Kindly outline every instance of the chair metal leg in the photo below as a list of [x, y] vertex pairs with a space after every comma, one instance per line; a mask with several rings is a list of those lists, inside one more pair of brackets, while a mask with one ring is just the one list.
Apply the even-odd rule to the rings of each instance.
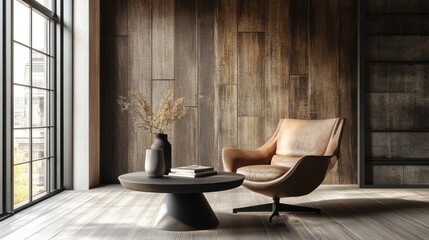
[[244, 212], [272, 212], [271, 217], [270, 215], [269, 220], [271, 222], [273, 217], [278, 216], [279, 216], [279, 212], [312, 212], [320, 214], [321, 210], [317, 208], [313, 208], [301, 206], [286, 204], [280, 203], [280, 199], [275, 197], [273, 199], [273, 203], [269, 204], [265, 204], [238, 208], [233, 209], [233, 213]]
[[261, 204], [263, 205], [258, 205], [250, 206], [246, 207], [236, 208], [233, 209], [233, 213], [244, 212], [263, 212], [272, 211], [272, 204]]

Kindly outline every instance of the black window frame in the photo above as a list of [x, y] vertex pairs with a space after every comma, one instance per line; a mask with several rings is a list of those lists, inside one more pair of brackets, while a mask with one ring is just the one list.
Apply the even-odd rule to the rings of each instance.
[[[50, 20], [54, 22], [53, 27], [54, 36], [51, 40], [54, 45], [55, 66], [52, 78], [55, 78], [54, 98], [55, 100], [54, 108], [50, 110], [55, 112], [55, 138], [49, 141], [54, 141], [56, 162], [55, 167], [50, 169], [51, 176], [47, 185], [52, 187], [48, 189], [46, 194], [14, 209], [13, 196], [13, 138], [12, 133], [14, 128], [13, 119], [13, 86], [12, 78], [13, 70], [12, 62], [14, 41], [13, 36], [13, 0], [5, 0], [0, 5], [0, 11], [2, 16], [0, 20], [0, 74], [2, 81], [0, 88], [1, 97], [0, 102], [1, 113], [0, 118], [1, 125], [0, 134], [0, 149], [2, 154], [0, 165], [0, 191], [1, 195], [0, 200], [0, 220], [6, 218], [14, 213], [31, 206], [52, 196], [60, 192], [64, 189], [64, 157], [63, 153], [64, 139], [64, 83], [64, 79], [71, 80], [71, 77], [64, 77], [64, 62], [70, 63], [71, 56], [67, 56], [66, 61], [64, 61], [64, 42], [71, 50], [72, 42], [70, 39], [64, 40], [64, 0], [53, 0], [52, 12], [35, 0], [18, 0], [27, 5]], [[66, 15], [69, 31], [71, 33], [71, 16], [72, 10], [68, 9]], [[66, 3], [66, 7], [71, 8], [72, 2]], [[70, 72], [70, 67], [68, 63], [66, 67], [67, 72]], [[65, 85], [70, 86], [71, 82]], [[71, 156], [66, 158], [71, 160]], [[34, 128], [31, 125], [30, 130]]]

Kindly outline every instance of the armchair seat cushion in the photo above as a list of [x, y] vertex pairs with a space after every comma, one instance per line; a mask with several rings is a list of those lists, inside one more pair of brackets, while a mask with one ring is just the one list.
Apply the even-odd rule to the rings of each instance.
[[281, 166], [271, 165], [251, 165], [247, 166], [241, 167], [237, 169], [237, 173], [241, 174], [245, 176], [245, 180], [257, 182], [265, 182], [269, 181], [274, 180], [282, 176], [289, 171], [290, 168]]

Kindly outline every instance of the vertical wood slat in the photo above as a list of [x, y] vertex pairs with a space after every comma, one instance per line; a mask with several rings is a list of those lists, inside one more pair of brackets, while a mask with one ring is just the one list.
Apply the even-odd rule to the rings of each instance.
[[[310, 90], [312, 94], [310, 100], [310, 118], [315, 119], [335, 117], [339, 116], [339, 35], [339, 2], [327, 0], [310, 0], [310, 51], [311, 55], [309, 63]], [[324, 183], [339, 183], [339, 177], [337, 173], [338, 169], [338, 163], [325, 178]]]
[[[152, 86], [151, 81], [151, 0], [129, 0], [128, 2], [130, 7], [128, 11], [128, 75], [129, 79], [128, 90], [135, 90], [143, 92], [150, 103], [152, 94], [151, 90]], [[145, 149], [149, 148], [151, 144], [151, 136], [150, 132], [142, 130], [136, 130], [131, 119], [129, 119], [128, 136], [129, 145], [128, 152], [128, 159], [129, 163], [128, 170], [130, 172], [144, 170], [144, 163]]]
[[289, 14], [290, 1], [278, 0], [271, 0], [266, 2], [266, 17], [267, 15], [265, 30], [265, 108], [265, 140], [268, 140], [276, 130], [279, 119], [288, 117], [289, 111], [289, 57], [291, 53], [290, 46], [290, 26], [291, 26]]
[[289, 117], [299, 119], [309, 119], [309, 81], [308, 76], [290, 76], [289, 101]]
[[216, 79], [217, 84], [237, 84], [237, 13], [237, 0], [218, 0], [216, 5], [215, 26], [215, 44], [216, 66]]
[[214, 24], [215, 2], [211, 0], [199, 0], [197, 3], [197, 26], [198, 58], [198, 134], [198, 163], [201, 165], [210, 166], [214, 162], [217, 155], [217, 146], [215, 143], [215, 133], [214, 114], [215, 84], [215, 54], [214, 31]]
[[198, 93], [197, 78], [197, 52], [196, 29], [196, 0], [175, 0], [175, 52], [174, 62], [175, 70], [175, 88], [176, 96], [184, 97], [186, 98], [185, 103], [188, 106], [197, 106], [197, 97]]
[[260, 33], [239, 33], [238, 38], [238, 46], [239, 44], [238, 54], [238, 116], [262, 116], [264, 113], [264, 57], [265, 52], [264, 51], [265, 45], [264, 38], [264, 34]]
[[216, 135], [215, 135], [218, 152], [215, 160], [216, 160], [213, 164], [216, 169], [223, 169], [222, 158], [221, 154], [222, 148], [230, 146], [235, 147], [238, 145], [237, 134], [238, 129], [237, 122], [237, 111], [238, 107], [237, 98], [237, 85], [220, 85], [216, 88], [215, 109], [215, 125]]
[[174, 127], [174, 144], [172, 148], [174, 159], [172, 159], [172, 167], [176, 167], [181, 166], [193, 164], [198, 164], [197, 153], [198, 149], [197, 144], [197, 128], [194, 126], [197, 126], [197, 118], [198, 116], [196, 107], [186, 107], [187, 113], [185, 117], [175, 122]]
[[338, 161], [338, 172], [340, 183], [346, 183], [351, 182], [357, 178], [357, 164], [352, 160], [357, 158], [357, 138], [355, 137], [357, 134], [357, 112], [355, 108], [357, 105], [357, 85], [355, 84], [357, 81], [357, 60], [356, 56], [357, 44], [357, 7], [342, 7], [340, 10], [340, 52], [339, 70], [340, 76], [340, 112], [339, 116], [346, 118], [341, 141], [340, 150], [340, 161]]
[[238, 147], [242, 149], [255, 149], [261, 146], [265, 143], [264, 136], [264, 121], [263, 117], [238, 117]]
[[339, 2], [326, 0], [310, 0], [310, 51], [311, 55], [309, 63], [310, 77], [310, 87], [312, 94], [310, 105], [310, 117], [313, 119], [334, 117], [338, 116], [339, 112], [339, 39], [338, 35], [339, 29]]
[[101, 36], [126, 36], [128, 33], [127, 23], [128, 17], [128, 1], [118, 0], [103, 0], [100, 6], [100, 22], [101, 22], [100, 26]]
[[[101, 142], [102, 147], [100, 173], [103, 183], [118, 183], [118, 175], [128, 172], [128, 118], [127, 114], [122, 113], [119, 106], [116, 102], [118, 95], [127, 95], [128, 86], [127, 52], [128, 50], [127, 39], [123, 37], [103, 37], [101, 43], [101, 67], [104, 71], [101, 71], [101, 79], [103, 79], [101, 87], [101, 118], [111, 118], [111, 121], [102, 121]], [[116, 139], [116, 142], [112, 142], [111, 139]]]
[[152, 60], [152, 79], [174, 79], [174, 6], [174, 0], [152, 0], [152, 53], [153, 51]]
[[238, 14], [237, 18], [238, 24], [238, 32], [264, 32], [265, 18], [265, 0], [238, 0]]
[[291, 56], [290, 73], [293, 75], [308, 75], [308, 54], [309, 36], [308, 32], [309, 26], [309, 0], [291, 0], [291, 8], [290, 12], [291, 18]]

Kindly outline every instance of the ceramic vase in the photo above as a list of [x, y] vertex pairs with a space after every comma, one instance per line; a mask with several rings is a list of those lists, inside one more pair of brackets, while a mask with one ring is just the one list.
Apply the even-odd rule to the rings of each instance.
[[155, 137], [153, 144], [151, 145], [151, 149], [162, 149], [164, 152], [164, 162], [165, 167], [164, 174], [166, 175], [170, 172], [172, 160], [171, 159], [171, 145], [169, 141], [168, 140], [168, 135], [159, 133], [160, 134], [156, 134]]
[[146, 149], [145, 162], [145, 171], [147, 176], [152, 178], [156, 178], [163, 177], [165, 169], [164, 157], [164, 153], [162, 149]]

